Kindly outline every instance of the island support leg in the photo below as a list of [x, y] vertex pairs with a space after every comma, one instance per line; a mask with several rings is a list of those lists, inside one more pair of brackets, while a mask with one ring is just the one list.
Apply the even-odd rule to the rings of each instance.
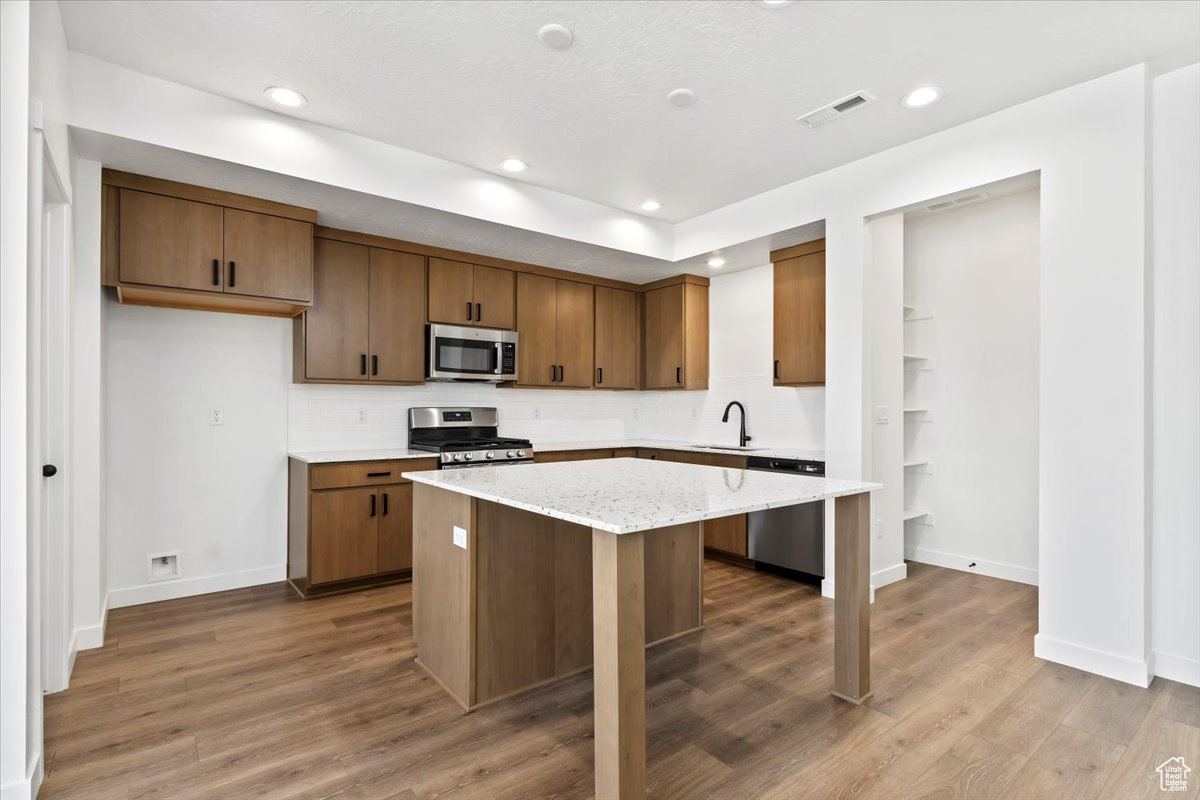
[[835, 659], [834, 696], [860, 705], [871, 696], [870, 681], [870, 606], [869, 601], [870, 565], [870, 497], [869, 492], [835, 498], [835, 582]]
[[593, 529], [593, 567], [595, 790], [597, 800], [642, 800], [645, 796], [646, 774], [646, 754], [644, 533], [616, 534]]

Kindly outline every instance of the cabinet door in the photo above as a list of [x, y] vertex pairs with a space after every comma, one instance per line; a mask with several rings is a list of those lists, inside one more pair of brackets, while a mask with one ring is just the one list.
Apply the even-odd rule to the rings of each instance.
[[721, 518], [702, 521], [704, 546], [743, 557], [747, 557], [747, 515], [741, 514]]
[[224, 214], [225, 291], [229, 293], [310, 302], [313, 295], [313, 227], [311, 223], [264, 214], [226, 208]]
[[425, 258], [418, 255], [374, 248], [370, 252], [370, 295], [369, 308], [370, 380], [421, 383], [424, 379]]
[[503, 329], [513, 329], [515, 325], [514, 292], [514, 272], [509, 270], [476, 265], [473, 272], [473, 297], [475, 305], [475, 315], [474, 324], [483, 327]]
[[119, 280], [123, 282], [201, 290], [219, 291], [223, 290], [222, 245], [223, 209], [218, 206], [125, 189], [119, 189]]
[[777, 262], [774, 266], [774, 384], [779, 385], [823, 385], [825, 381], [825, 255], [823, 251]]
[[595, 386], [599, 388], [626, 389], [637, 389], [639, 329], [637, 307], [637, 296], [634, 292], [604, 287], [595, 287]]
[[412, 550], [413, 518], [412, 508], [413, 500], [413, 485], [405, 484], [385, 486], [378, 489], [379, 509], [378, 571], [383, 573], [412, 568]]
[[553, 278], [521, 272], [517, 277], [518, 382], [523, 385], [538, 386], [557, 386], [557, 299], [557, 281]]
[[446, 323], [460, 325], [471, 325], [474, 321], [473, 276], [474, 266], [467, 263], [437, 258], [430, 258], [428, 266], [428, 318], [430, 322]]
[[556, 340], [557, 362], [559, 366], [559, 385], [573, 387], [591, 387], [593, 380], [594, 352], [594, 304], [593, 289], [592, 285], [558, 279], [556, 290], [556, 318], [557, 325]]
[[365, 246], [318, 238], [314, 243], [314, 290], [313, 305], [305, 313], [305, 377], [311, 379], [338, 380], [366, 380], [366, 358], [368, 351], [369, 253]]
[[660, 288], [646, 293], [645, 298], [645, 373], [647, 389], [681, 388], [683, 384], [684, 348], [684, 286], [680, 284]]
[[378, 500], [375, 487], [329, 490], [312, 493], [310, 501], [310, 543], [309, 566], [310, 582], [314, 585], [368, 576], [378, 572]]

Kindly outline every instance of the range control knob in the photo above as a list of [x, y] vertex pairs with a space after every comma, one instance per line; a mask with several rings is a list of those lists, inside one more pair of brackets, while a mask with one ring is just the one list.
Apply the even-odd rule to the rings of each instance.
[[494, 459], [494, 452], [492, 451], [487, 451], [485, 454], [485, 459], [490, 460]]
[[468, 461], [470, 461], [474, 459], [474, 453], [470, 452], [468, 452], [464, 454], [464, 459]]
[[453, 461], [457, 462], [462, 460], [462, 455], [458, 453], [454, 453], [452, 457]]
[[522, 449], [518, 449], [516, 452], [517, 457], [522, 458], [526, 457], [525, 456], [525, 451]]
[[512, 450], [508, 450], [506, 453], [506, 458], [511, 458], [515, 457], [515, 452]]

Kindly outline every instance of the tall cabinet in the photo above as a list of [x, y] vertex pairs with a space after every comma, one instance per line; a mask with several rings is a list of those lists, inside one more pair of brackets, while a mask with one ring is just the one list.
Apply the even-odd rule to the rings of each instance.
[[772, 253], [774, 276], [774, 326], [773, 383], [778, 386], [823, 386], [825, 382], [825, 337], [826, 315], [825, 278], [825, 244], [823, 239]]
[[689, 276], [681, 276], [669, 283], [646, 291], [644, 300], [645, 334], [644, 357], [645, 372], [644, 389], [682, 389], [687, 390], [708, 389], [708, 341], [708, 285], [691, 281]]

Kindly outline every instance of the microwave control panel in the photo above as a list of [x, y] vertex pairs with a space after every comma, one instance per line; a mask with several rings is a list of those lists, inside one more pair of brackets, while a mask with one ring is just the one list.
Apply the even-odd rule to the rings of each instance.
[[505, 375], [515, 374], [516, 370], [516, 343], [501, 343], [501, 355], [500, 374]]

